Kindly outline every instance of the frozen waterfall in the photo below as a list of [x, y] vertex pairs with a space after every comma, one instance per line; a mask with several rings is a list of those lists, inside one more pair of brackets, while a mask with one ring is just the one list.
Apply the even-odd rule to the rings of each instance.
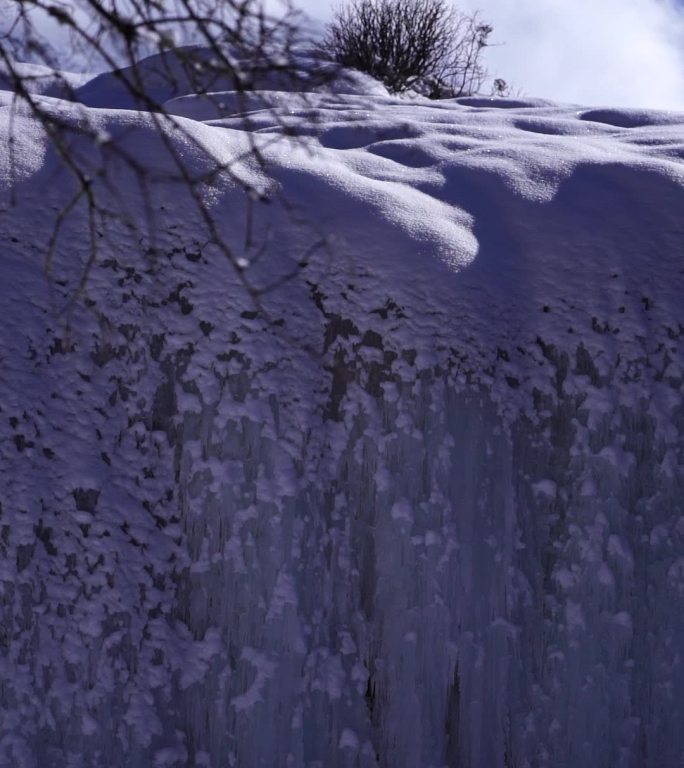
[[[293, 147], [269, 149], [275, 182], [336, 241], [256, 308], [228, 262], [199, 235], [174, 189], [158, 189], [159, 236], [153, 248], [115, 226], [67, 320], [56, 311], [75, 289], [88, 254], [78, 210], [69, 222], [49, 281], [36, 242], [50, 229], [31, 204], [55, 211], [63, 189], [46, 189], [52, 167], [21, 166], [20, 206], [3, 211], [0, 355], [0, 766], [32, 768], [681, 768], [684, 753], [684, 410], [682, 398], [684, 313], [684, 172], [670, 148], [684, 136], [684, 121], [623, 129], [546, 103], [512, 104], [505, 111], [455, 101], [436, 106], [341, 94], [321, 100], [317, 155]], [[311, 238], [310, 220], [293, 224], [280, 207], [259, 207], [256, 231], [271, 232], [263, 274]], [[211, 190], [227, 238], [241, 239], [244, 201], [235, 188]], [[358, 130], [340, 123], [339, 109], [357, 110], [364, 97], [374, 110]], [[198, 136], [243, 141], [229, 126], [197, 123]], [[154, 145], [142, 122], [137, 137], [146, 153]]]

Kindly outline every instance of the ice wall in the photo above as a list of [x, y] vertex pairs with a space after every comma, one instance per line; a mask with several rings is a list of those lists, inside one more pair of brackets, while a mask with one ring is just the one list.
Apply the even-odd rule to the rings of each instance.
[[[448, 173], [442, 191], [469, 218], [476, 255], [465, 268], [427, 255], [435, 237], [381, 219], [368, 202], [340, 218], [336, 244], [257, 308], [219, 252], [172, 228], [184, 206], [176, 200], [153, 250], [122, 230], [111, 236], [68, 319], [56, 311], [70, 295], [88, 254], [77, 217], [67, 225], [72, 246], [46, 282], [32, 220], [14, 213], [3, 236], [0, 429], [0, 764], [20, 768], [257, 768], [585, 768], [677, 768], [684, 754], [684, 523], [681, 223], [684, 188], [653, 172], [617, 164], [579, 168], [551, 200], [534, 200], [472, 168]], [[262, 213], [280, 234], [269, 247], [291, 253], [312, 234], [265, 207]], [[283, 166], [280, 179], [292, 198], [326, 186]], [[224, 210], [238, 210], [237, 197], [226, 194]]]

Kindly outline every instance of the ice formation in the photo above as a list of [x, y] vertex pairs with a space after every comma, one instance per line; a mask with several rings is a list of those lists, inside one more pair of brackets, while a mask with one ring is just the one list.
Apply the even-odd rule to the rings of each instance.
[[[81, 297], [69, 306], [91, 252], [85, 208], [73, 208], [46, 275], [46, 244], [72, 184], [38, 125], [2, 95], [0, 128], [18, 125], [15, 161], [0, 157], [2, 263], [0, 353], [0, 766], [37, 768], [680, 768], [684, 754], [684, 414], [682, 398], [684, 313], [684, 118], [682, 114], [572, 107], [531, 100], [400, 101], [364, 86], [303, 95], [263, 92], [246, 128], [231, 93], [211, 102], [185, 94], [168, 103], [185, 130], [222, 160], [230, 159], [272, 202], [251, 204], [229, 177], [204, 190], [217, 228], [243, 257], [240, 274], [209, 240], [183, 187], [163, 182], [169, 152], [148, 115], [106, 107], [107, 83], [93, 108], [41, 97], [68, 121], [84, 110], [160, 176], [151, 195], [155, 228], [145, 236], [144, 199], [131, 170], [110, 159], [111, 208], [141, 221], [136, 232], [110, 219]], [[196, 145], [167, 135], [189, 166], [206, 162]], [[256, 306], [240, 276], [277, 285]], [[268, 176], [248, 158], [249, 141], [258, 141], [268, 161]], [[108, 151], [106, 142], [73, 146], [84, 158]], [[279, 281], [306, 252], [311, 258], [291, 279]], [[245, 248], [245, 213], [251, 206], [254, 226]], [[297, 142], [281, 137], [287, 125], [296, 127]]]

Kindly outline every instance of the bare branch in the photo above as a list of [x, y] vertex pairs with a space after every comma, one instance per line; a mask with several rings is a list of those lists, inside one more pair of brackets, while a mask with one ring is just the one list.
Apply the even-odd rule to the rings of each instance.
[[[15, 176], [14, 113], [28, 113], [38, 121], [63, 169], [71, 176], [75, 186], [56, 218], [45, 256], [46, 273], [51, 275], [66, 220], [82, 209], [86, 215], [89, 249], [78, 286], [65, 304], [68, 310], [80, 298], [98, 254], [98, 239], [94, 234], [96, 221], [105, 226], [116, 218], [135, 230], [145, 221], [148, 239], [156, 236], [155, 212], [150, 200], [150, 185], [162, 181], [179, 183], [187, 192], [208, 240], [226, 257], [255, 305], [264, 288], [251, 285], [245, 258], [226, 243], [202, 193], [219, 179], [228, 181], [245, 191], [248, 212], [265, 194], [242, 171], [246, 159], [266, 168], [262, 148], [269, 143], [246, 131], [247, 150], [220, 160], [211, 147], [205, 146], [188, 124], [170, 111], [169, 100], [187, 94], [199, 94], [220, 109], [221, 93], [230, 92], [240, 101], [259, 99], [259, 90], [273, 81], [284, 90], [305, 91], [313, 80], [323, 84], [332, 72], [312, 65], [303, 70], [299, 50], [304, 42], [299, 31], [299, 16], [287, 2], [281, 15], [268, 14], [259, 0], [10, 0], [0, 32], [0, 86], [14, 90], [10, 116], [10, 173]], [[144, 111], [172, 165], [161, 171], [147, 166], [129, 150], [125, 134], [113, 137], [104, 134], [96, 111], [80, 107], [111, 106], [100, 103], [99, 82], [107, 79], [108, 97], [117, 99], [120, 107]], [[41, 27], [44, 18], [69, 39], [73, 55], [82, 64], [91, 62], [110, 71], [84, 86], [79, 79], [62, 72], [59, 47]], [[126, 205], [112, 206], [114, 200], [125, 202], [112, 177], [112, 168], [127, 168], [137, 179], [144, 215], [126, 216]], [[204, 161], [190, 168], [179, 146], [191, 147]], [[76, 102], [66, 116], [48, 95]], [[284, 117], [281, 135], [292, 135]], [[250, 115], [244, 115], [245, 128], [250, 129]]]
[[351, 0], [348, 4], [336, 11], [333, 22], [329, 25], [323, 49], [341, 64], [367, 73], [383, 82], [391, 93], [400, 93], [413, 88], [433, 98], [470, 94], [480, 88], [487, 74], [480, 59], [492, 31], [491, 25], [482, 23], [477, 13], [470, 15], [459, 12], [444, 0]]

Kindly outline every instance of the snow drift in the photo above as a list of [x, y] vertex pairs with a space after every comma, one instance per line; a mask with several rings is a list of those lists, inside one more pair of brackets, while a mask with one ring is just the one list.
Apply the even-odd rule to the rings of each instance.
[[[451, 768], [677, 768], [684, 754], [684, 409], [682, 402], [684, 310], [684, 115], [672, 113], [578, 108], [531, 100], [400, 101], [361, 81], [344, 93], [263, 91], [249, 105], [229, 92], [210, 99], [174, 93], [168, 103], [184, 133], [158, 131], [152, 116], [107, 105], [107, 87], [82, 86], [94, 107], [41, 98], [65, 120], [98, 120], [104, 140], [95, 147], [74, 135], [71, 151], [99, 160], [113, 140], [155, 173], [148, 200], [130, 167], [111, 155], [98, 188], [117, 215], [97, 227], [94, 252], [85, 206], [78, 202], [63, 223], [48, 270], [44, 261], [57, 216], [75, 188], [39, 126], [3, 93], [2, 131], [18, 126], [14, 161], [2, 157], [0, 448], [0, 764], [26, 768], [270, 767]], [[195, 171], [212, 155], [232, 169], [202, 189], [218, 235], [241, 258], [237, 269], [209, 234], [184, 186], [165, 180], [173, 150]], [[245, 197], [237, 177], [261, 190], [259, 203]], [[255, 144], [267, 160], [267, 174], [249, 155]], [[96, 258], [80, 294], [77, 290], [93, 252]]]

